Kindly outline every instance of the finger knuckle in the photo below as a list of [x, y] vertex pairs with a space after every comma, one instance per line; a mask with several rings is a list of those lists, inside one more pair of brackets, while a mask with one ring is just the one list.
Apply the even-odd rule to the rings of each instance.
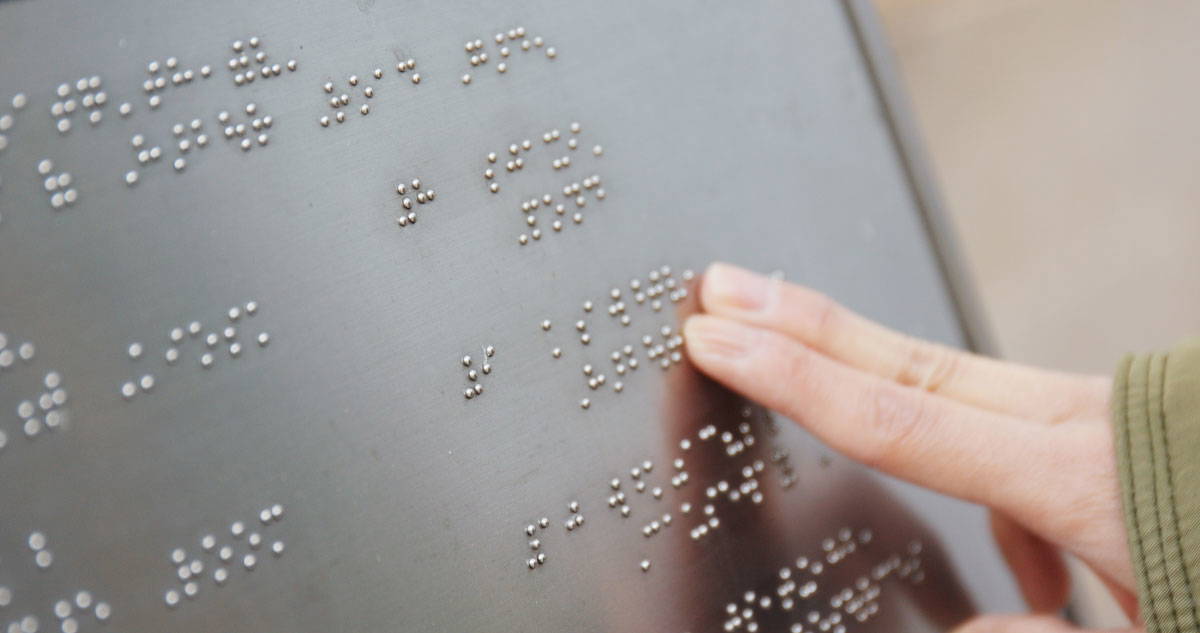
[[910, 389], [884, 383], [871, 389], [864, 399], [864, 427], [869, 435], [865, 438], [864, 463], [874, 468], [885, 468], [892, 456], [902, 454], [915, 440], [931, 414], [921, 398], [914, 397]]
[[960, 357], [954, 352], [944, 347], [920, 341], [912, 340], [909, 344], [906, 356], [900, 363], [895, 380], [901, 384], [916, 387], [934, 393], [941, 391], [959, 371]]

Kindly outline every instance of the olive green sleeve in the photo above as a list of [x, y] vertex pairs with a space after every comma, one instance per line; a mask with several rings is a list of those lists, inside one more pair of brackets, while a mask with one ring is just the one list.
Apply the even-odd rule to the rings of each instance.
[[1131, 356], [1123, 360], [1117, 371], [1112, 400], [1115, 442], [1128, 538], [1138, 585], [1141, 615], [1148, 633], [1200, 633], [1200, 488], [1200, 338], [1179, 345], [1169, 353]]

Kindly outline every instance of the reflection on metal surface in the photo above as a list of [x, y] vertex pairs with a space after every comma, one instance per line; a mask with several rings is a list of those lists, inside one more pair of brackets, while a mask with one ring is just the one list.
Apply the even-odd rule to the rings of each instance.
[[[662, 608], [665, 620], [658, 628], [709, 631], [718, 620], [725, 631], [871, 631], [923, 626], [948, 627], [973, 613], [972, 602], [947, 566], [937, 539], [886, 490], [854, 470], [838, 472], [825, 469], [810, 480], [800, 479], [780, 456], [789, 451], [779, 440], [772, 414], [714, 385], [685, 363], [682, 370], [671, 375], [661, 411], [665, 435], [659, 451], [679, 451], [673, 464], [680, 475], [689, 475], [677, 487], [675, 478], [663, 502], [677, 505], [681, 521], [691, 532], [668, 530], [641, 551], [654, 550], [655, 572], [668, 587], [676, 608]], [[780, 477], [768, 477], [772, 462]], [[700, 578], [722, 578], [716, 582], [695, 582]], [[652, 495], [642, 499], [652, 503], [659, 501]]]

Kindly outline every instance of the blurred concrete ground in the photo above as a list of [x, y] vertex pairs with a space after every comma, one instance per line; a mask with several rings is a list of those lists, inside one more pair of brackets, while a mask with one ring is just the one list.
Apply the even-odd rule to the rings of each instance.
[[[876, 0], [961, 241], [1000, 352], [1009, 359], [1072, 370], [1109, 373], [1124, 351], [1163, 348], [1186, 335], [1200, 335], [1200, 77], [1195, 70], [1200, 54], [1200, 4], [1191, 0], [1056, 0]], [[1103, 625], [1122, 621], [1099, 588], [1090, 584], [1078, 595], [1087, 621]]]

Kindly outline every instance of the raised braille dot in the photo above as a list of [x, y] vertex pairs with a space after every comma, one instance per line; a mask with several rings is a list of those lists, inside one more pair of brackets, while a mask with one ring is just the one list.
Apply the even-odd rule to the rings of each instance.
[[174, 607], [178, 605], [180, 601], [180, 595], [178, 591], [174, 589], [170, 589], [165, 592], [164, 599], [165, 604], [169, 607]]
[[553, 358], [560, 358], [562, 354], [562, 352], [561, 348], [557, 347], [553, 348], [552, 353]]
[[42, 569], [48, 569], [53, 563], [53, 553], [49, 550], [41, 550], [35, 554], [34, 558], [36, 566]]
[[92, 595], [87, 590], [77, 592], [75, 599], [75, 605], [81, 609], [88, 609], [92, 606], [93, 600]]
[[184, 595], [189, 598], [193, 598], [197, 595], [199, 587], [195, 581], [188, 581], [184, 586]]
[[218, 553], [218, 558], [222, 561], [227, 562], [231, 560], [233, 555], [232, 547], [227, 545], [221, 547]]
[[591, 403], [589, 398], [585, 398], [580, 401], [580, 405], [582, 409], [586, 409], [585, 410], [589, 408]]

